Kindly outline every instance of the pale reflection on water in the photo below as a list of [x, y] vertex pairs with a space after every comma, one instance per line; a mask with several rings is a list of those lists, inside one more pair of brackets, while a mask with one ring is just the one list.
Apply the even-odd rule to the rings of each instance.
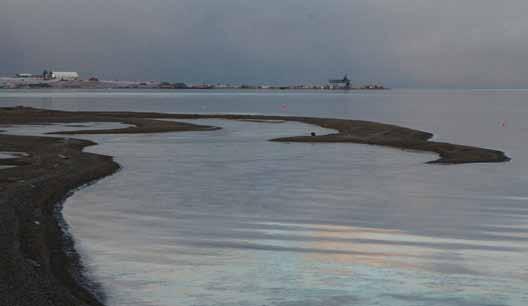
[[528, 237], [525, 198], [500, 195], [473, 181], [498, 165], [476, 165], [449, 167], [424, 165], [433, 155], [351, 144], [278, 144], [265, 141], [273, 137], [325, 132], [314, 127], [293, 123], [273, 124], [212, 120], [197, 122], [221, 126], [221, 131], [140, 135], [96, 136], [90, 137], [102, 144], [89, 150], [114, 155], [124, 168], [116, 175], [78, 192], [66, 203], [65, 214], [92, 273], [107, 287], [110, 305], [365, 305], [525, 305], [527, 270], [525, 263]]
[[225, 127], [219, 131], [138, 135], [83, 136], [101, 144], [88, 150], [113, 155], [123, 167], [120, 172], [74, 194], [66, 203], [64, 213], [90, 272], [107, 290], [109, 305], [274, 305], [282, 306], [333, 305], [526, 305], [528, 301], [528, 268], [525, 263], [528, 246], [528, 194], [518, 187], [510, 195], [504, 182], [518, 186], [519, 182], [511, 180], [511, 164], [447, 166], [424, 165], [435, 155], [353, 144], [284, 144], [265, 141], [274, 137], [326, 132], [315, 127], [290, 123], [272, 124], [215, 120], [200, 120], [196, 122]]

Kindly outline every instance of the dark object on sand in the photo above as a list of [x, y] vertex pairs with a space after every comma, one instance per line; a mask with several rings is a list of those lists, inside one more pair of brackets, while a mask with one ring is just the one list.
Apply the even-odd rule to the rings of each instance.
[[316, 133], [315, 132], [311, 132], [311, 136], [316, 136]]

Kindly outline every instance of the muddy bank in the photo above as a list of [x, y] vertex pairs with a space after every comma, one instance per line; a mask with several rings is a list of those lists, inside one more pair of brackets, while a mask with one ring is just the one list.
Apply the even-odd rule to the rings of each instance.
[[[119, 169], [119, 165], [113, 161], [112, 157], [82, 152], [85, 147], [96, 144], [89, 141], [73, 139], [66, 141], [62, 138], [0, 135], [0, 151], [24, 152], [28, 155], [0, 160], [0, 165], [11, 165], [17, 167], [0, 170], [0, 305], [18, 306], [51, 305], [103, 305], [104, 296], [98, 285], [84, 278], [79, 256], [73, 249], [73, 241], [63, 231], [60, 211], [63, 199], [74, 189], [113, 173]], [[208, 127], [172, 123], [170, 130], [202, 130]], [[9, 120], [5, 111], [0, 109], [0, 121], [5, 124]], [[38, 119], [33, 121], [27, 117], [24, 123], [47, 123]], [[157, 130], [167, 129], [163, 122]], [[141, 125], [140, 121], [130, 120], [130, 123]]]
[[[60, 210], [62, 200], [75, 188], [113, 173], [119, 169], [119, 165], [113, 161], [112, 157], [83, 152], [84, 147], [95, 144], [87, 140], [70, 139], [66, 141], [60, 137], [36, 137], [0, 135], [0, 151], [28, 153], [14, 158], [0, 160], [0, 165], [13, 165], [17, 167], [0, 170], [0, 305], [103, 305], [104, 296], [98, 286], [83, 277], [82, 267], [72, 241], [62, 230]], [[213, 127], [153, 119], [199, 119], [210, 118], [257, 121], [294, 121], [317, 125], [336, 130], [336, 134], [316, 136], [303, 136], [274, 139], [283, 142], [349, 142], [382, 145], [399, 148], [435, 152], [441, 156], [435, 163], [499, 162], [509, 160], [501, 151], [428, 141], [433, 134], [391, 125], [362, 121], [298, 117], [231, 115], [195, 115], [115, 112], [64, 112], [25, 108], [0, 108], [0, 125], [94, 122], [121, 122], [131, 126], [122, 129], [63, 132], [58, 134], [147, 133], [186, 131], [207, 131], [217, 128]]]
[[0, 108], [0, 124], [31, 124], [61, 122], [122, 122], [132, 126], [120, 129], [75, 131], [56, 133], [65, 135], [88, 134], [146, 133], [181, 131], [206, 130], [216, 129], [213, 127], [201, 127], [191, 124], [163, 121], [152, 119], [222, 119], [279, 123], [285, 121], [293, 121], [316, 125], [338, 131], [334, 134], [311, 136], [298, 136], [275, 139], [271, 141], [286, 142], [322, 142], [359, 143], [386, 146], [403, 149], [423, 151], [437, 153], [441, 158], [430, 162], [448, 164], [510, 161], [508, 157], [501, 151], [469, 146], [430, 141], [433, 134], [426, 132], [398, 126], [368, 121], [305, 117], [283, 116], [237, 115], [213, 114], [204, 115], [120, 112], [66, 112], [27, 108]]

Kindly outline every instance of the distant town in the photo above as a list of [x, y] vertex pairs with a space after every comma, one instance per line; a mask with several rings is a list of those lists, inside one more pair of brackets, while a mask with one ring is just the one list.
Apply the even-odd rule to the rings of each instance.
[[180, 82], [154, 81], [137, 81], [103, 80], [93, 76], [82, 79], [79, 73], [75, 72], [44, 70], [41, 74], [21, 73], [7, 77], [0, 77], [0, 89], [109, 89], [161, 89], [174, 90], [193, 89], [200, 90], [223, 89], [272, 90], [382, 90], [387, 88], [379, 84], [373, 84], [355, 85], [347, 75], [340, 79], [331, 79], [327, 82], [323, 84], [270, 85], [228, 84], [222, 84], [218, 83], [212, 84], [205, 83], [191, 84]]

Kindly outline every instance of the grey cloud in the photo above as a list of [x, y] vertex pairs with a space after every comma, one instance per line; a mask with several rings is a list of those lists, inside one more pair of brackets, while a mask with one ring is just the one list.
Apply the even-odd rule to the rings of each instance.
[[528, 51], [527, 24], [521, 13], [528, 9], [528, 3], [516, 0], [505, 3], [487, 0], [443, 1], [423, 0], [331, 0], [327, 1], [273, 0], [263, 1], [223, 0], [150, 0], [96, 0], [92, 1], [70, 0], [3, 0], [0, 6], [0, 74], [21, 71], [39, 71], [46, 68], [77, 70], [86, 75], [96, 74], [105, 78], [182, 80], [192, 82], [204, 81], [277, 83], [323, 82], [329, 77], [349, 72], [356, 82], [379, 81], [392, 86], [417, 87], [526, 87], [524, 54]]

